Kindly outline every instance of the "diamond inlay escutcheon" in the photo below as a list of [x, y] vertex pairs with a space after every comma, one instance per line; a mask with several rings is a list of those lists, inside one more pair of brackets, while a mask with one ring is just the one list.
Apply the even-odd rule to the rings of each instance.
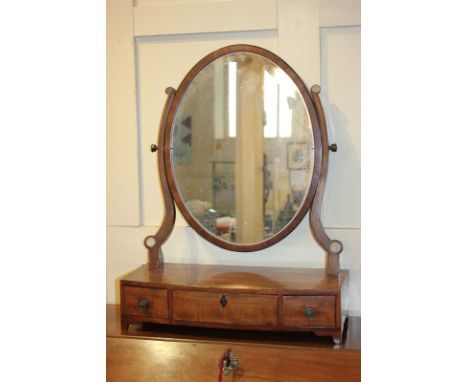
[[226, 306], [228, 301], [225, 295], [222, 295], [221, 300], [220, 298], [220, 303], [223, 309], [224, 307], [225, 309], [225, 305]]

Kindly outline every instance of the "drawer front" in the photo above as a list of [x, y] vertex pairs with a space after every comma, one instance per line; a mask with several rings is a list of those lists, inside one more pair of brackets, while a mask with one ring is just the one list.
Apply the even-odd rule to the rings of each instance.
[[283, 296], [282, 313], [283, 325], [295, 327], [335, 327], [335, 296]]
[[228, 294], [204, 292], [184, 291], [173, 291], [173, 320], [198, 322], [205, 323], [214, 323], [252, 326], [265, 325], [272, 326], [277, 324], [278, 307], [277, 306], [277, 296], [263, 296], [239, 294]]
[[124, 290], [124, 296], [125, 314], [149, 317], [168, 318], [168, 311], [167, 290], [163, 289], [159, 289], [136, 287], [130, 287], [126, 286]]
[[107, 382], [146, 382], [150, 381], [193, 382], [213, 382], [218, 380], [219, 372], [219, 360], [229, 348], [235, 353], [239, 362], [238, 371], [222, 378], [223, 381], [248, 382], [268, 381], [297, 382], [324, 381], [331, 382], [360, 382], [360, 351], [342, 351], [331, 349], [300, 346], [296, 347], [264, 346], [249, 343], [245, 345], [230, 343], [225, 344], [183, 341], [171, 341], [107, 337]]

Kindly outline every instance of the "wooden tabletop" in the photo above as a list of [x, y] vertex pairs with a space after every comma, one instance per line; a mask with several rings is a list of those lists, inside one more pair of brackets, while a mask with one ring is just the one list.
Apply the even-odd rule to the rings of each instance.
[[179, 289], [190, 288], [217, 289], [221, 288], [240, 291], [247, 290], [251, 293], [259, 293], [264, 292], [269, 294], [272, 290], [291, 291], [317, 291], [321, 294], [336, 294], [348, 272], [343, 271], [337, 276], [327, 274], [325, 269], [294, 268], [234, 266], [200, 264], [196, 266], [189, 264], [166, 263], [163, 268], [150, 270], [147, 264], [143, 265], [127, 275], [123, 279], [126, 283], [136, 286], [140, 285], [154, 287], [172, 285]]
[[107, 307], [107, 337], [148, 339], [169, 341], [184, 342], [227, 343], [231, 344], [234, 343], [266, 346], [270, 345], [277, 346], [312, 347], [325, 349], [329, 349], [335, 351], [347, 351], [360, 352], [361, 346], [360, 317], [349, 317], [343, 343], [341, 346], [335, 346], [331, 337], [320, 337], [307, 333], [282, 333], [226, 330], [199, 328], [179, 327], [164, 325], [153, 324], [131, 325], [128, 332], [122, 332], [120, 324], [120, 305], [109, 305]]

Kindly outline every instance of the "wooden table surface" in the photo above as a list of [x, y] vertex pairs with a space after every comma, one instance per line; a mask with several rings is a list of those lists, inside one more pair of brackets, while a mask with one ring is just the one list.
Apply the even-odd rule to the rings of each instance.
[[233, 331], [214, 329], [175, 327], [153, 324], [131, 325], [128, 332], [122, 332], [120, 325], [120, 313], [118, 305], [107, 305], [107, 381], [116, 382], [137, 381], [163, 382], [167, 381], [214, 382], [218, 381], [218, 360], [226, 350], [230, 349], [238, 355], [241, 367], [236, 374], [223, 377], [223, 381], [272, 381], [283, 382], [322, 381], [327, 382], [360, 381], [360, 318], [354, 317], [349, 319], [343, 345], [336, 347], [330, 337], [320, 337], [306, 333], [284, 333]]
[[213, 289], [245, 290], [251, 293], [264, 293], [271, 294], [271, 290], [279, 290], [283, 292], [300, 291], [317, 291], [321, 294], [335, 294], [341, 283], [348, 273], [346, 270], [342, 270], [339, 276], [328, 275], [325, 269], [272, 267], [223, 265], [215, 264], [189, 264], [167, 263], [159, 270], [150, 269], [148, 265], [144, 264], [125, 276], [124, 280], [130, 284], [136, 286], [166, 287], [170, 285], [182, 289], [202, 288], [206, 290]]

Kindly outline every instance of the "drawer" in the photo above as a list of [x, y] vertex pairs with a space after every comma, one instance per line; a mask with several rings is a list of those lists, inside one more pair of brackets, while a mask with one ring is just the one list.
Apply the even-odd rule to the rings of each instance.
[[263, 325], [268, 326], [272, 326], [277, 325], [278, 306], [277, 305], [277, 296], [252, 295], [242, 294], [229, 294], [205, 292], [187, 291], [173, 291], [173, 320], [207, 323], [232, 324], [236, 325], [257, 326]]
[[239, 370], [222, 378], [222, 382], [256, 382], [260, 381], [305, 382], [315, 381], [338, 382], [360, 382], [360, 352], [300, 346], [275, 346], [269, 345], [225, 343], [197, 341], [190, 340], [184, 341], [119, 338], [108, 337], [106, 349], [107, 353], [107, 382], [188, 382], [211, 382], [218, 381], [219, 371], [219, 360], [229, 348], [235, 354], [239, 362]]
[[127, 285], [124, 289], [124, 297], [125, 313], [129, 315], [134, 315], [148, 317], [168, 318], [168, 311], [167, 290], [163, 289], [159, 289], [136, 287], [128, 287]]
[[282, 313], [283, 325], [295, 327], [335, 327], [335, 296], [283, 296]]

